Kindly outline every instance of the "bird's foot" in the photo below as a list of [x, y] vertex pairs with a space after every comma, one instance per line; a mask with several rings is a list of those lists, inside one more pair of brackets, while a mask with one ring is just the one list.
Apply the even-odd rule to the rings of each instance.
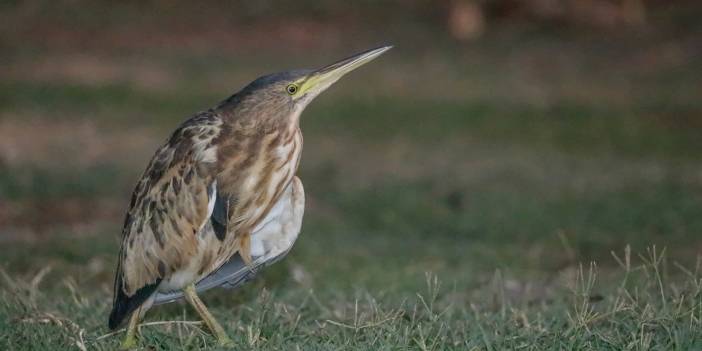
[[218, 346], [229, 348], [233, 348], [235, 345], [235, 343], [229, 337], [225, 335], [226, 336], [221, 336], [217, 338], [218, 340]]
[[137, 341], [135, 337], [133, 336], [129, 336], [124, 339], [120, 345], [119, 350], [123, 350], [123, 351], [135, 349], [137, 345]]

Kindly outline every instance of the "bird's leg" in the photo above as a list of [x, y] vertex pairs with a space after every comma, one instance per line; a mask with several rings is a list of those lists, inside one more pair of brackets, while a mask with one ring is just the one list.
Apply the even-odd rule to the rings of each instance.
[[141, 312], [141, 306], [134, 311], [130, 317], [127, 329], [125, 338], [121, 344], [120, 347], [121, 350], [128, 350], [134, 348], [136, 345], [136, 335], [138, 324], [140, 318]]
[[232, 346], [233, 343], [226, 333], [223, 328], [215, 319], [197, 295], [194, 284], [189, 284], [184, 290], [185, 298], [194, 308], [217, 339], [219, 344], [225, 346]]
[[239, 247], [238, 251], [244, 263], [250, 268], [252, 267], [251, 247], [250, 242], [250, 233], [243, 233], [239, 238]]

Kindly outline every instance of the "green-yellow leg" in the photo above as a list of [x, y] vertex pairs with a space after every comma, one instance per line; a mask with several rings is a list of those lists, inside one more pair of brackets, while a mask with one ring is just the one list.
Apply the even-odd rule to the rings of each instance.
[[195, 287], [191, 284], [184, 288], [185, 298], [194, 308], [217, 339], [219, 344], [223, 346], [233, 346], [233, 343], [226, 333], [223, 328], [215, 319], [197, 295]]
[[133, 312], [129, 320], [128, 324], [125, 338], [120, 346], [120, 350], [130, 350], [136, 346], [136, 334], [139, 320], [141, 312], [141, 308], [139, 308]]

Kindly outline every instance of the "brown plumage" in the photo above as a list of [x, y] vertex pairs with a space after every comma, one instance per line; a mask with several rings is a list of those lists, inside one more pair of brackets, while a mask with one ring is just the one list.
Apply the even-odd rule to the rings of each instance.
[[214, 108], [200, 113], [183, 123], [156, 152], [135, 188], [124, 223], [122, 241], [114, 287], [115, 297], [109, 324], [114, 329], [127, 317], [133, 314], [124, 346], [132, 346], [134, 330], [139, 317], [154, 303], [168, 302], [185, 294], [223, 344], [229, 342], [223, 330], [209, 314], [194, 292], [218, 285], [235, 286], [252, 277], [259, 267], [272, 263], [287, 253], [299, 233], [304, 205], [304, 192], [300, 181], [295, 176], [299, 163], [303, 142], [299, 124], [299, 116], [310, 101], [346, 73], [386, 51], [388, 47], [368, 51], [319, 70], [293, 71], [266, 76], [258, 79]]

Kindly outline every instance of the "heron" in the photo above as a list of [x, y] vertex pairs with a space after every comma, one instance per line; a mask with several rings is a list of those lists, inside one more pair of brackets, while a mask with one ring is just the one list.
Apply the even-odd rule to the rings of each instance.
[[262, 76], [210, 109], [198, 113], [181, 124], [155, 153], [134, 189], [124, 222], [113, 291], [114, 295], [108, 326], [113, 330], [127, 322], [126, 335], [121, 345], [124, 350], [135, 347], [138, 322], [151, 307], [184, 298], [192, 306], [221, 345], [230, 347], [233, 342], [199, 297], [199, 293], [215, 287], [235, 288], [250, 280], [263, 268], [283, 258], [293, 246], [301, 229], [305, 200], [303, 185], [296, 175], [303, 145], [303, 139], [299, 124], [300, 115], [309, 103], [343, 76], [383, 54], [393, 46], [382, 46], [355, 55], [319, 69], [293, 70]]

